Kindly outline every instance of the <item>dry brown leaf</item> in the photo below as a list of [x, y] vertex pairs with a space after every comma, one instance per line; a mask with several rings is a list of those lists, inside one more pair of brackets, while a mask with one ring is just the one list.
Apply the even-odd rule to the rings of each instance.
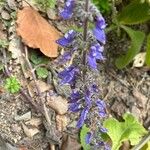
[[20, 35], [25, 43], [26, 44], [30, 47], [35, 48], [39, 48], [43, 54], [44, 54], [49, 57], [57, 57], [58, 53], [57, 52], [58, 46], [55, 41], [60, 38], [60, 33], [42, 17], [40, 15], [38, 12], [30, 7], [24, 7], [23, 10], [20, 10], [17, 15], [17, 22], [18, 26], [16, 30], [17, 30], [18, 35]]

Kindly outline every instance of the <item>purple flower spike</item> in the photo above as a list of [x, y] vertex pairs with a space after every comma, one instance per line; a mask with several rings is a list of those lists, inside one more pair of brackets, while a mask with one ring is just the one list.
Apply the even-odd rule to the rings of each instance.
[[104, 58], [102, 54], [104, 48], [103, 47], [103, 46], [98, 45], [100, 44], [96, 44], [93, 46], [91, 46], [89, 54], [87, 58], [88, 63], [91, 68], [96, 69], [97, 69], [97, 64], [96, 60], [104, 60]]
[[104, 44], [106, 43], [106, 36], [104, 30], [106, 26], [104, 18], [102, 16], [98, 16], [96, 19], [96, 24], [94, 30], [93, 28], [93, 33], [97, 40]]
[[73, 14], [74, 2], [74, 0], [67, 0], [65, 4], [65, 5], [64, 9], [60, 12], [60, 16], [64, 19], [66, 20], [71, 18]]
[[64, 47], [65, 47], [72, 43], [72, 41], [73, 41], [76, 34], [77, 33], [73, 30], [71, 30], [65, 34], [64, 37], [61, 38], [56, 41], [56, 43]]
[[90, 132], [88, 132], [86, 136], [86, 140], [85, 138], [86, 144], [90, 144], [92, 137], [92, 133]]
[[75, 68], [77, 67], [71, 66], [67, 68], [58, 74], [58, 77], [62, 79], [61, 82], [61, 84], [66, 84], [67, 83], [71, 84], [75, 79], [76, 76], [79, 71], [79, 69]]
[[89, 107], [85, 107], [82, 111], [79, 119], [77, 123], [77, 128], [81, 128], [83, 126], [84, 122], [86, 119], [87, 115], [89, 111]]

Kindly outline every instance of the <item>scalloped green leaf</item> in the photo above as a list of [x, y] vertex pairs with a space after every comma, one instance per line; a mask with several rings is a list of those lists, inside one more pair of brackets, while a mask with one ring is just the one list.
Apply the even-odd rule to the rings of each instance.
[[108, 134], [112, 141], [112, 150], [118, 150], [122, 144], [122, 142], [129, 140], [131, 143], [131, 145], [136, 145], [147, 132], [145, 129], [138, 121], [135, 117], [128, 113], [127, 113], [123, 115], [124, 122], [120, 122], [114, 118], [110, 118], [105, 121], [104, 122], [104, 127], [109, 130], [108, 131], [107, 134]]
[[148, 21], [150, 18], [150, 6], [149, 4], [145, 2], [146, 3], [141, 3], [138, 1], [134, 1], [136, 2], [132, 2], [123, 9], [119, 15], [118, 13], [117, 19], [120, 24], [123, 24], [130, 25], [142, 23]]
[[131, 40], [131, 45], [127, 51], [125, 55], [123, 55], [118, 58], [117, 58], [115, 63], [117, 68], [119, 69], [123, 69], [125, 67], [132, 61], [135, 56], [140, 50], [143, 43], [145, 37], [145, 33], [144, 33], [140, 31], [136, 31], [126, 26], [121, 26], [127, 33], [129, 36]]
[[149, 67], [150, 65], [150, 33], [147, 38], [147, 42], [146, 55], [146, 63]]

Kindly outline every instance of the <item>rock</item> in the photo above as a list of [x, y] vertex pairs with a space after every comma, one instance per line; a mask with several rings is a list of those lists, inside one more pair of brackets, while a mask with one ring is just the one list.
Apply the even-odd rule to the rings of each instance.
[[29, 128], [24, 124], [22, 122], [22, 127], [24, 131], [25, 134], [30, 138], [31, 138], [35, 135], [40, 132], [37, 128]]
[[47, 15], [49, 19], [55, 20], [56, 18], [56, 13], [54, 9], [48, 9], [47, 11]]
[[3, 10], [1, 13], [2, 18], [6, 20], [10, 20], [11, 17], [7, 11]]
[[19, 115], [15, 116], [15, 120], [17, 121], [26, 120], [30, 120], [31, 118], [31, 111], [30, 111], [26, 113], [21, 116], [17, 116]]
[[21, 42], [19, 38], [16, 38], [12, 39], [9, 43], [8, 52], [9, 50], [12, 54], [12, 58], [14, 59], [17, 59], [19, 63], [19, 59], [22, 55], [21, 48]]
[[7, 3], [10, 9], [15, 10], [17, 9], [16, 5], [15, 0], [7, 0]]
[[52, 96], [47, 98], [49, 99], [47, 100], [48, 106], [55, 110], [57, 114], [62, 115], [66, 114], [68, 109], [68, 104], [67, 100], [63, 98], [60, 96]]

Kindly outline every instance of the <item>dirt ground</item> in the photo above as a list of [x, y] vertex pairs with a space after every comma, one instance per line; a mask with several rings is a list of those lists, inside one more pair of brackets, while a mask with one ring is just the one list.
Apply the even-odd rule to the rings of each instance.
[[[17, 94], [9, 94], [3, 87], [7, 75], [0, 71], [0, 146], [0, 150], [27, 150], [44, 150], [53, 149], [55, 143], [63, 150], [70, 150], [70, 148], [75, 150], [81, 149], [80, 145], [77, 140], [78, 136], [78, 132], [75, 128], [76, 123], [75, 118], [77, 118], [78, 114], [73, 114], [67, 113], [67, 98], [62, 97], [71, 89], [60, 90], [57, 84], [57, 79], [52, 78], [51, 74], [51, 70], [49, 70], [49, 76], [48, 80], [38, 79], [39, 84], [43, 86], [39, 87], [42, 95], [36, 95], [36, 88], [34, 84], [34, 80], [28, 66], [26, 71], [23, 66], [26, 60], [21, 55], [21, 64], [17, 58], [13, 59], [11, 55], [13, 49], [20, 49], [21, 52], [24, 52], [25, 48], [15, 31], [16, 27], [13, 11], [14, 12], [19, 8], [26, 5], [24, 1], [19, 0], [15, 1], [11, 0], [4, 7], [0, 9], [1, 18], [0, 27], [0, 38], [9, 39], [8, 48], [5, 49], [7, 58], [7, 64], [11, 74], [16, 76], [22, 84], [22, 91]], [[100, 71], [98, 80], [102, 98], [107, 102], [107, 110], [109, 116], [115, 116], [118, 120], [126, 112], [130, 112], [136, 116], [144, 126], [145, 128], [150, 129], [150, 69], [146, 67], [138, 68], [129, 67], [123, 70], [117, 70], [114, 65], [113, 62], [116, 53], [125, 48], [123, 42], [113, 38], [109, 37], [106, 46], [106, 55], [108, 59], [103, 64], [99, 63], [99, 69]], [[65, 31], [66, 25], [61, 22], [57, 22], [52, 19], [56, 12], [52, 13], [45, 15], [45, 18], [63, 32]], [[4, 63], [3, 51], [4, 49], [0, 50], [0, 65]], [[46, 111], [40, 106], [44, 105], [40, 103], [39, 99], [43, 100]], [[55, 104], [52, 104], [54, 98], [56, 99]], [[54, 88], [58, 92], [53, 93]], [[53, 59], [48, 62], [54, 63]], [[111, 53], [113, 53], [113, 57], [110, 58]], [[53, 105], [58, 105], [58, 108]], [[27, 48], [32, 51], [35, 50]]]

